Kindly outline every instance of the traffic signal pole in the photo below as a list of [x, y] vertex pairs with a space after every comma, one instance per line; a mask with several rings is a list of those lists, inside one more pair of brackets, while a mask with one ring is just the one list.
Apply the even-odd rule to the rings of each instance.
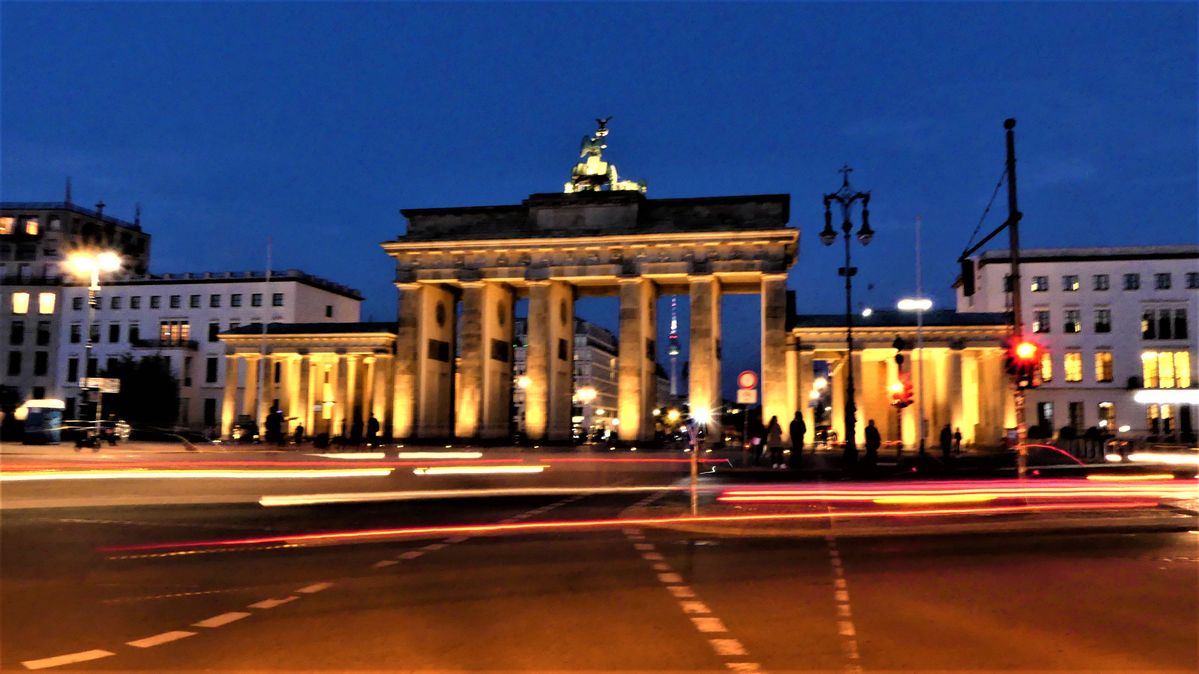
[[[1012, 304], [1012, 329], [1015, 340], [1023, 340], [1022, 304], [1021, 299], [1023, 286], [1020, 279], [1019, 266], [1019, 222], [1022, 216], [1018, 208], [1017, 196], [1014, 130], [1017, 121], [1013, 118], [1004, 120], [1004, 127], [1006, 131], [1006, 158], [1008, 218], [1010, 257], [1011, 264], [1010, 277]], [[1014, 404], [1017, 423], [1017, 478], [1025, 478], [1027, 471], [1027, 430], [1024, 411], [1025, 401], [1024, 390], [1013, 380], [1011, 384], [1014, 390]]]

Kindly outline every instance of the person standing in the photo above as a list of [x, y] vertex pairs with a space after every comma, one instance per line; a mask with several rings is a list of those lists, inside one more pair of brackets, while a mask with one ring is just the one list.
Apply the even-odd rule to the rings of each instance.
[[783, 443], [781, 426], [776, 415], [771, 418], [766, 430], [766, 444], [769, 449], [771, 457], [771, 467], [775, 469], [784, 468], [783, 457]]
[[873, 419], [869, 419], [867, 427], [864, 429], [866, 456], [867, 465], [874, 465], [877, 461], [878, 450], [881, 448], [881, 435], [877, 428]]
[[380, 428], [380, 423], [372, 412], [367, 423], [367, 431], [366, 440], [368, 448], [377, 445], [377, 438]]
[[806, 425], [801, 412], [797, 411], [793, 419], [790, 423], [789, 428], [792, 446], [792, 456], [793, 462], [798, 468], [798, 459], [802, 454], [804, 443], [804, 437], [806, 433]]
[[953, 433], [949, 424], [945, 424], [940, 433], [940, 445], [943, 457], [947, 459], [950, 455], [950, 452], [953, 440]]
[[961, 449], [962, 435], [960, 427], [954, 430], [953, 437], [953, 444], [954, 454], [956, 455], [961, 453]]

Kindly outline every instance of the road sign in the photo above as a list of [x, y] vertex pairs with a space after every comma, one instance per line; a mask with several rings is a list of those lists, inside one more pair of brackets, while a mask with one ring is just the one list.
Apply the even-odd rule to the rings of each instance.
[[120, 380], [117, 378], [88, 377], [83, 379], [83, 387], [85, 388], [98, 390], [102, 393], [120, 393]]
[[741, 389], [756, 389], [758, 382], [758, 377], [756, 372], [747, 370], [741, 372], [738, 376], [738, 384]]
[[756, 404], [758, 400], [757, 390], [753, 388], [748, 389], [739, 389], [737, 392], [737, 398], [736, 402], [739, 404]]

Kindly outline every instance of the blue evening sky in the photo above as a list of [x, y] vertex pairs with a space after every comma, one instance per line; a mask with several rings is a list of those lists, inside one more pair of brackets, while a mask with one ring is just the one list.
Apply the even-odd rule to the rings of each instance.
[[[399, 208], [517, 203], [529, 193], [560, 190], [594, 117], [614, 115], [608, 155], [628, 177], [648, 180], [650, 198], [790, 192], [792, 225], [802, 229], [800, 258], [790, 280], [804, 313], [841, 311], [837, 252], [818, 245], [822, 194], [839, 186], [838, 167], [850, 162], [856, 188], [872, 190], [873, 245], [854, 250], [863, 302], [883, 308], [914, 292], [914, 217], [923, 216], [925, 286], [940, 306], [951, 306], [956, 255], [965, 247], [1003, 167], [1003, 118], [1017, 116], [1023, 242], [1029, 246], [1164, 244], [1197, 241], [1196, 3], [1164, 3], [430, 4], [376, 3], [3, 3], [0, 7], [0, 180], [3, 200], [58, 200], [70, 174], [76, 202], [89, 205], [103, 198], [111, 214], [131, 219], [135, 201], [143, 204], [143, 226], [153, 234], [152, 271], [249, 270], [263, 267], [266, 239], [273, 238], [275, 268], [296, 267], [359, 288], [366, 294], [363, 317], [389, 321], [396, 315], [391, 265], [377, 244], [403, 231]], [[726, 391], [738, 369], [757, 367], [757, 297], [729, 297], [724, 305]], [[615, 328], [614, 301], [581, 301], [580, 315]], [[984, 232], [1001, 222], [1005, 209], [1001, 196]]]

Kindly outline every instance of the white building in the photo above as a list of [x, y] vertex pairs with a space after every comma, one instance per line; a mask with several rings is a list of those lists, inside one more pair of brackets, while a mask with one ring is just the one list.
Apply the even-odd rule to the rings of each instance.
[[[1195, 322], [1199, 312], [1199, 245], [1133, 247], [1032, 249], [1021, 251], [1022, 309], [1024, 329], [1048, 349], [1041, 371], [1043, 383], [1029, 393], [1025, 423], [1058, 430], [1068, 425], [1080, 432], [1092, 426], [1114, 430], [1127, 425], [1134, 436], [1176, 436], [1194, 433], [1196, 411], [1192, 405], [1136, 403], [1133, 395], [1142, 390], [1195, 389], [1193, 367], [1199, 348], [1199, 333]], [[975, 258], [975, 295], [966, 298], [959, 282], [957, 307], [960, 312], [1010, 312], [1010, 294], [1004, 289], [1010, 266], [1009, 251], [999, 250]]]
[[[219, 432], [225, 369], [224, 362], [225, 346], [218, 338], [218, 332], [253, 323], [340, 323], [360, 321], [360, 292], [297, 270], [274, 273], [268, 284], [262, 272], [245, 272], [168, 274], [103, 283], [92, 329], [94, 353], [86, 373], [95, 376], [125, 354], [135, 358], [155, 354], [168, 357], [181, 386], [178, 425], [194, 429]], [[74, 418], [86, 343], [84, 332], [88, 319], [86, 287], [78, 286], [63, 287], [55, 396], [67, 403], [66, 418]]]

